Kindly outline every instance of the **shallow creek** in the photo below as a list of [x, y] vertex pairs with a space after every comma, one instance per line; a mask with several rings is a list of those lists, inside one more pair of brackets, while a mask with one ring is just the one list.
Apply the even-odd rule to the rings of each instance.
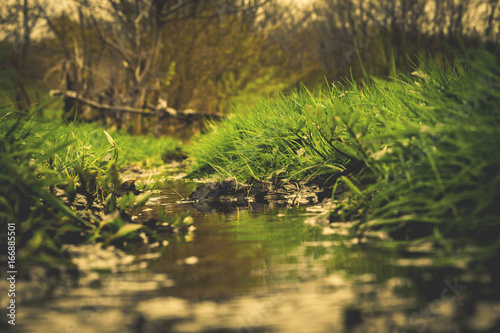
[[[468, 264], [462, 257], [446, 260], [424, 243], [417, 248], [401, 250], [391, 242], [376, 237], [360, 239], [348, 236], [345, 229], [313, 226], [307, 222], [318, 213], [306, 208], [278, 208], [266, 206], [243, 208], [229, 212], [199, 212], [188, 203], [179, 203], [180, 196], [187, 197], [199, 184], [178, 180], [169, 180], [155, 193], [146, 206], [131, 212], [140, 222], [154, 217], [161, 205], [167, 213], [191, 212], [195, 228], [185, 235], [168, 238], [160, 251], [145, 249], [134, 255], [126, 255], [115, 249], [81, 248], [79, 260], [90, 269], [73, 283], [57, 283], [49, 288], [19, 281], [20, 296], [28, 299], [19, 306], [16, 331], [27, 332], [283, 332], [499, 332], [500, 307], [498, 277], [485, 266]], [[109, 261], [118, 262], [110, 269], [104, 269]]]

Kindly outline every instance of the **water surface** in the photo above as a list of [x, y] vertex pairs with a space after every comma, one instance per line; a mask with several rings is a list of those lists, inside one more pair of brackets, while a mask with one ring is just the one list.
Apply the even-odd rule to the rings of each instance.
[[[129, 212], [140, 222], [157, 216], [160, 205], [171, 215], [189, 211], [194, 220], [194, 228], [186, 234], [166, 238], [162, 249], [144, 247], [130, 256], [112, 248], [101, 250], [91, 247], [82, 251], [80, 258], [96, 271], [83, 274], [77, 284], [63, 283], [42, 293], [43, 288], [27, 283], [23, 292], [26, 300], [20, 308], [17, 323], [19, 332], [350, 332], [500, 332], [500, 299], [497, 276], [486, 266], [467, 263], [465, 258], [443, 259], [439, 252], [424, 242], [416, 247], [402, 250], [396, 243], [376, 238], [354, 238], [346, 234], [346, 230], [312, 226], [304, 221], [317, 214], [302, 208], [271, 207], [267, 206], [241, 207], [235, 210], [199, 212], [191, 204], [178, 202], [196, 188], [196, 183], [169, 179], [157, 190], [147, 206]], [[105, 273], [96, 266], [110, 261], [120, 262]]]

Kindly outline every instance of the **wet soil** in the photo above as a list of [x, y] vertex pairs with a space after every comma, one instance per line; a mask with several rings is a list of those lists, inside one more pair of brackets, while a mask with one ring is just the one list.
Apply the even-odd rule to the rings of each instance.
[[321, 203], [324, 199], [330, 197], [332, 193], [332, 186], [322, 186], [321, 181], [302, 181], [286, 180], [264, 181], [252, 178], [245, 183], [238, 182], [233, 178], [227, 178], [226, 180], [213, 182], [208, 182], [201, 185], [192, 193], [191, 193], [186, 201], [191, 202], [198, 210], [206, 212], [215, 208], [224, 211], [228, 211], [237, 207], [244, 207], [250, 205], [271, 205], [274, 207], [284, 207], [298, 205], [313, 205]]

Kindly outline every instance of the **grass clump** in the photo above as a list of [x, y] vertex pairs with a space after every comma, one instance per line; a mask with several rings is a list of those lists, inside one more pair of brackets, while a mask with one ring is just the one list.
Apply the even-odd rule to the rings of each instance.
[[[497, 56], [483, 51], [474, 51], [466, 58], [455, 62], [454, 66], [443, 70], [427, 61], [412, 79], [405, 77], [401, 78], [410, 93], [419, 95], [424, 100], [421, 106], [407, 109], [413, 114], [419, 116], [405, 122], [403, 128], [387, 120], [385, 133], [364, 139], [387, 148], [381, 152], [369, 152], [373, 158], [365, 159], [376, 182], [358, 198], [366, 201], [359, 226], [361, 230], [384, 228], [397, 238], [406, 239], [429, 235], [445, 244], [444, 236], [464, 241], [473, 240], [479, 244], [490, 244], [497, 248], [499, 244], [497, 238], [500, 227], [497, 216], [496, 202], [500, 199], [500, 163], [498, 129], [500, 122], [500, 61]], [[338, 219], [343, 216], [336, 211]]]
[[[70, 152], [68, 141], [56, 141], [51, 139], [54, 134], [51, 130], [51, 126], [35, 121], [33, 115], [21, 114], [10, 108], [2, 108], [0, 118], [0, 199], [2, 227], [2, 232], [6, 231], [8, 223], [14, 223], [16, 227], [16, 243], [19, 259], [31, 260], [36, 253], [38, 261], [48, 264], [66, 264], [70, 262], [62, 253], [59, 245], [68, 237], [76, 241], [80, 240], [80, 233], [94, 228], [92, 222], [86, 221], [79, 216], [51, 192], [56, 186], [67, 187], [70, 197], [77, 189], [69, 190], [70, 184], [75, 185], [69, 179], [62, 176], [63, 172], [69, 170], [58, 170], [58, 156], [63, 155], [68, 156]], [[88, 175], [93, 175], [91, 170]], [[77, 171], [73, 169], [75, 176]]]
[[346, 86], [332, 87], [312, 93], [305, 89], [275, 99], [263, 101], [253, 109], [240, 109], [230, 116], [228, 121], [218, 124], [212, 124], [213, 131], [199, 138], [189, 150], [195, 162], [193, 173], [205, 175], [215, 173], [222, 177], [231, 176], [244, 179], [251, 177], [270, 179], [276, 177], [299, 179], [321, 175], [333, 175], [348, 174], [361, 170], [370, 150], [379, 151], [381, 146], [362, 139], [384, 132], [387, 120], [403, 128], [405, 122], [417, 117], [408, 110], [413, 107], [425, 112], [419, 105], [422, 101], [422, 97], [415, 94], [409, 96], [407, 88], [398, 82], [389, 82], [372, 79], [377, 83], [358, 85], [354, 82]]
[[146, 167], [163, 164], [162, 154], [178, 150], [180, 144], [172, 140], [158, 140], [128, 136], [114, 132], [109, 133], [91, 124], [67, 124], [45, 120], [37, 115], [42, 106], [33, 111], [20, 112], [11, 107], [0, 107], [0, 210], [1, 232], [6, 233], [8, 223], [16, 224], [16, 244], [19, 260], [25, 263], [42, 263], [48, 265], [71, 264], [68, 258], [61, 250], [61, 244], [76, 244], [86, 241], [96, 241], [108, 244], [134, 243], [138, 238], [135, 232], [143, 226], [128, 222], [117, 209], [144, 204], [150, 194], [146, 193], [136, 196], [130, 193], [119, 198], [122, 184], [118, 169], [128, 164], [141, 162]]
[[139, 165], [145, 168], [150, 168], [162, 165], [166, 162], [183, 159], [183, 145], [181, 141], [170, 137], [162, 138], [156, 138], [152, 135], [144, 136], [134, 136], [120, 131], [112, 130], [106, 131], [92, 123], [68, 124], [63, 128], [62, 135], [69, 135], [68, 139], [74, 140], [79, 147], [88, 147], [90, 150], [104, 152], [107, 156], [110, 145], [117, 148], [115, 163], [120, 168], [133, 164]]
[[432, 62], [422, 59], [418, 69], [411, 75], [400, 75], [387, 80], [368, 78], [361, 84], [353, 83], [312, 93], [305, 89], [277, 99], [262, 102], [252, 110], [239, 110], [228, 120], [219, 125], [214, 125], [211, 132], [199, 138], [190, 151], [195, 161], [193, 175], [215, 173], [222, 177], [231, 176], [243, 179], [251, 177], [270, 179], [276, 177], [300, 179], [318, 176], [336, 180], [335, 186], [344, 183], [351, 191], [349, 198], [338, 204], [332, 213], [331, 220], [356, 220], [358, 231], [385, 229], [395, 238], [408, 239], [429, 236], [446, 244], [445, 237], [500, 246], [496, 236], [500, 230], [495, 204], [500, 198], [500, 141], [497, 136], [500, 120], [500, 61], [497, 55], [482, 51], [473, 51], [443, 69]]

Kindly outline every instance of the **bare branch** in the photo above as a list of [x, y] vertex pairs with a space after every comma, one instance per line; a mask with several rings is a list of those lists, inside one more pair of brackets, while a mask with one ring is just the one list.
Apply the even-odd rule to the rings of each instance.
[[154, 116], [158, 116], [162, 114], [166, 114], [171, 117], [176, 118], [183, 118], [197, 116], [210, 117], [216, 119], [220, 119], [224, 117], [222, 114], [217, 113], [199, 112], [189, 109], [180, 111], [170, 108], [157, 107], [152, 105], [148, 105], [148, 110], [142, 108], [138, 108], [126, 106], [113, 106], [99, 103], [84, 97], [76, 91], [50, 90], [50, 96], [63, 96], [75, 99], [82, 103], [97, 109], [118, 112], [123, 112]]

